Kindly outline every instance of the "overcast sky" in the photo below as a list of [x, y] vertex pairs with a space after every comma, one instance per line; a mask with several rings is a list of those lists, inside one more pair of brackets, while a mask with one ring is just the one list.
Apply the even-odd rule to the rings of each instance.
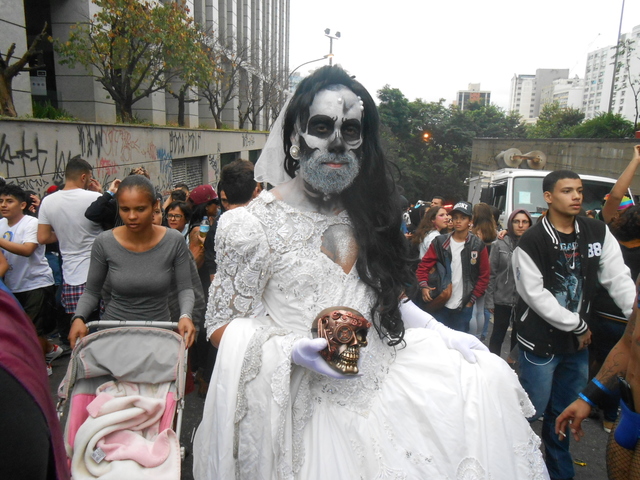
[[[334, 63], [340, 64], [352, 74], [376, 97], [376, 91], [386, 84], [401, 90], [410, 101], [419, 98], [431, 102], [445, 97], [447, 105], [452, 102], [458, 90], [467, 89], [469, 83], [481, 83], [482, 90], [490, 90], [492, 103], [507, 109], [511, 78], [516, 74], [534, 74], [537, 68], [569, 68], [571, 77], [578, 75], [583, 78], [587, 52], [616, 43], [622, 0], [438, 0], [326, 0], [319, 2], [304, 0], [290, 0], [291, 15], [290, 34], [290, 69], [329, 53], [329, 39], [324, 36], [324, 28], [341, 32], [341, 39], [333, 41]], [[626, 0], [622, 32], [630, 32], [633, 27], [640, 24], [640, 0]], [[329, 62], [325, 61], [301, 67], [299, 71], [306, 76], [310, 70]]]

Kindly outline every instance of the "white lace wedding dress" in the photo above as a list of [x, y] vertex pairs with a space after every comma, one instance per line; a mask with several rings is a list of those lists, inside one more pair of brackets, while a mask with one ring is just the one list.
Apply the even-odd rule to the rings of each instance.
[[338, 381], [291, 364], [290, 355], [294, 340], [310, 334], [311, 323], [319, 311], [331, 306], [349, 306], [368, 317], [373, 299], [370, 289], [360, 281], [355, 267], [348, 274], [321, 251], [322, 235], [330, 228], [348, 228], [350, 221], [345, 213], [335, 217], [299, 211], [276, 198], [266, 191], [248, 207], [229, 211], [220, 220], [217, 239], [218, 269], [210, 296], [207, 317], [208, 333], [232, 320], [224, 333], [204, 410], [203, 419], [194, 441], [194, 474], [196, 479], [331, 479], [548, 479], [536, 437], [524, 416], [533, 414], [533, 408], [511, 369], [496, 355], [478, 351], [476, 364], [467, 363], [457, 351], [447, 349], [437, 333], [427, 329], [407, 329], [405, 347], [390, 348], [371, 328], [368, 346], [361, 351], [361, 377]]

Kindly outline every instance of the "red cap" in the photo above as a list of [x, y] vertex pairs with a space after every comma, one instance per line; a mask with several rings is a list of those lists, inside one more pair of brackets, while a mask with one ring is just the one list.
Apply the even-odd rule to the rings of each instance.
[[47, 188], [46, 192], [47, 194], [51, 194], [59, 190], [59, 187], [56, 185], [51, 185], [51, 186]]
[[208, 202], [212, 200], [217, 200], [218, 198], [217, 194], [211, 185], [206, 184], [195, 187], [189, 194], [189, 198], [195, 206]]

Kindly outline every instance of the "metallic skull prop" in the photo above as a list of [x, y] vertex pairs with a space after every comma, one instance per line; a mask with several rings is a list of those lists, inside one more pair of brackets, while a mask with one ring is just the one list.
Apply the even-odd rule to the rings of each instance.
[[367, 346], [367, 334], [371, 324], [358, 311], [345, 307], [330, 307], [320, 312], [313, 322], [312, 331], [314, 337], [325, 338], [328, 343], [327, 348], [323, 349], [320, 354], [332, 368], [341, 373], [354, 375], [358, 373], [358, 362], [360, 355], [360, 348]]

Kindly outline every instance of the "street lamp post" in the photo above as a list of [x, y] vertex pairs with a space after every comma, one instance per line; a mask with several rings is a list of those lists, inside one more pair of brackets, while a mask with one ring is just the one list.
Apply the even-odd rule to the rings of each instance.
[[332, 52], [333, 39], [339, 39], [341, 35], [340, 32], [336, 32], [332, 37], [330, 29], [325, 29], [325, 34], [330, 40], [330, 52], [322, 57], [317, 59], [305, 62], [300, 65], [291, 71], [288, 77], [289, 82], [294, 73], [300, 68], [308, 64], [313, 63], [324, 60], [328, 58], [330, 62], [329, 65], [332, 65], [333, 51]]
[[290, 73], [289, 78], [290, 79], [297, 70], [303, 66], [312, 63], [324, 60], [328, 58], [332, 59], [333, 55], [332, 53], [325, 55], [321, 58], [305, 62], [297, 67]]
[[336, 40], [340, 38], [341, 36], [340, 31], [334, 33], [336, 34], [332, 35], [331, 36], [331, 31], [328, 27], [325, 30], [325, 36], [327, 36], [330, 40], [330, 54], [329, 52], [330, 58], [330, 65], [332, 65], [332, 60], [333, 54], [332, 50], [333, 40], [336, 39]]

